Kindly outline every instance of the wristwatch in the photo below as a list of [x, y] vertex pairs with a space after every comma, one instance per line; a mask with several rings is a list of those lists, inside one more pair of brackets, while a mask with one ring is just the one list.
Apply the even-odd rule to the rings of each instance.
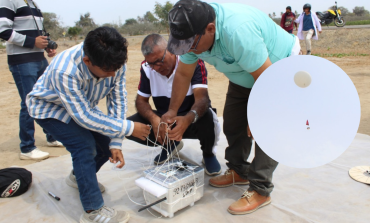
[[189, 111], [192, 112], [195, 114], [195, 117], [192, 123], [195, 123], [198, 119], [199, 116], [198, 115], [196, 111], [194, 110]]

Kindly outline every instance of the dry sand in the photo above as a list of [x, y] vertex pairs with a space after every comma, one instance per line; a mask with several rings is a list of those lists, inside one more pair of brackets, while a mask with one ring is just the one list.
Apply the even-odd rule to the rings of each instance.
[[[25, 161], [19, 160], [19, 145], [20, 141], [18, 136], [19, 128], [18, 118], [20, 107], [20, 100], [17, 89], [7, 64], [7, 58], [5, 50], [0, 50], [0, 98], [4, 98], [0, 102], [0, 128], [3, 132], [0, 135], [0, 169], [15, 165], [22, 166], [36, 162], [34, 161]], [[362, 113], [360, 127], [358, 132], [370, 135], [370, 56], [349, 56], [351, 57], [336, 58], [330, 57], [326, 58], [339, 66], [350, 76], [356, 87], [360, 97], [362, 109]], [[370, 29], [359, 29], [341, 30], [325, 30], [318, 41], [313, 43], [313, 53], [370, 53]], [[129, 37], [129, 56], [127, 76], [127, 83], [129, 114], [130, 115], [135, 113], [134, 101], [140, 76], [139, 70], [143, 57], [140, 50], [140, 45], [143, 37]], [[209, 83], [209, 93], [212, 101], [212, 105], [217, 108], [219, 116], [222, 116], [228, 82], [227, 78], [222, 74], [217, 71], [211, 66], [207, 66]], [[51, 159], [58, 156], [68, 154], [64, 147], [60, 148], [51, 148], [46, 146], [46, 140], [41, 128], [36, 124], [36, 129], [35, 138], [37, 147], [50, 153]], [[57, 42], [61, 45], [58, 50], [60, 52], [75, 44], [75, 42], [64, 42], [61, 40]], [[102, 100], [99, 106], [105, 112], [105, 102]], [[303, 42], [301, 47], [304, 48]]]

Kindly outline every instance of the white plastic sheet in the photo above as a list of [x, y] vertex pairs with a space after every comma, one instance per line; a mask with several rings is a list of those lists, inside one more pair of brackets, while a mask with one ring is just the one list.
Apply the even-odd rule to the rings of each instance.
[[[135, 185], [135, 180], [141, 177], [142, 170], [148, 166], [152, 150], [154, 156], [159, 150], [148, 149], [144, 146], [126, 140], [124, 144], [124, 154], [126, 162], [126, 168], [121, 171], [113, 171], [110, 163], [105, 164], [98, 174], [99, 181], [106, 187], [106, 191], [103, 195], [106, 205], [116, 208], [129, 211], [131, 218], [130, 223], [156, 223], [161, 222], [192, 223], [222, 223], [231, 222], [235, 223], [256, 222], [285, 222], [349, 222], [370, 222], [369, 210], [370, 204], [370, 186], [353, 181], [348, 175], [348, 170], [353, 166], [370, 165], [370, 136], [358, 134], [347, 151], [331, 163], [318, 168], [308, 169], [297, 169], [279, 165], [274, 175], [275, 188], [272, 194], [272, 204], [265, 207], [252, 214], [240, 216], [230, 215], [226, 210], [230, 204], [239, 198], [248, 186], [234, 186], [227, 188], [213, 188], [206, 183], [204, 197], [193, 206], [177, 212], [172, 219], [163, 218], [159, 219], [155, 217], [147, 211], [137, 212], [140, 207], [129, 200], [128, 195], [136, 202], [144, 204], [142, 189]], [[77, 222], [83, 210], [79, 198], [79, 194], [77, 190], [66, 185], [64, 181], [71, 169], [71, 156], [63, 156], [27, 166], [25, 167], [33, 173], [33, 184], [29, 191], [20, 197], [5, 199], [0, 199], [0, 221], [5, 223], [42, 222], [54, 223]], [[184, 140], [185, 145], [181, 153], [182, 157], [201, 165], [201, 151], [197, 140]], [[222, 169], [226, 170], [224, 153], [227, 142], [224, 135], [221, 135], [217, 156], [222, 165]], [[48, 195], [49, 190], [61, 198], [61, 201], [57, 201]], [[205, 179], [207, 183], [209, 178], [206, 174]], [[153, 215], [160, 215], [152, 210]]]

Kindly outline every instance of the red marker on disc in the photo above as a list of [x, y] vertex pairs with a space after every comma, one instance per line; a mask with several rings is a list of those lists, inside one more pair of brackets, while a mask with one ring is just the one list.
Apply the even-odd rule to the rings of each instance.
[[306, 125], [309, 126], [309, 121], [307, 119]]

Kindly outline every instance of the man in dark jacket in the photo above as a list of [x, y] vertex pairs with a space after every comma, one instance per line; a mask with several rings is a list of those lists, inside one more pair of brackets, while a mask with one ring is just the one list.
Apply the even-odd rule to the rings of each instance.
[[281, 19], [281, 23], [280, 26], [289, 33], [292, 33], [295, 25], [297, 31], [297, 24], [293, 21], [295, 21], [296, 15], [291, 11], [291, 7], [289, 6], [287, 6], [286, 9], [286, 13], [283, 14]]

